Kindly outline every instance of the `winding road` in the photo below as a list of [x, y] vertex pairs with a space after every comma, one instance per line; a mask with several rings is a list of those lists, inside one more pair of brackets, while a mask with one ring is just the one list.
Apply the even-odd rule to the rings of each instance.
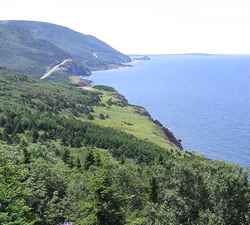
[[62, 66], [63, 66], [67, 63], [72, 62], [72, 59], [65, 59], [64, 61], [58, 64], [53, 67], [40, 78], [40, 80], [46, 79], [47, 78], [55, 72]]

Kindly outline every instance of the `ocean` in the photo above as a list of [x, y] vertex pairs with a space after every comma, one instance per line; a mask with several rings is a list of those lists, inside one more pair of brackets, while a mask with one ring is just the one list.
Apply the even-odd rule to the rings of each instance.
[[151, 60], [140, 61], [133, 63], [133, 67], [128, 67], [112, 70], [94, 72], [90, 79], [96, 84], [102, 84], [112, 86], [127, 98], [131, 104], [141, 105], [149, 111], [153, 118], [160, 121], [171, 130], [182, 143], [185, 149], [201, 153], [207, 157], [213, 159], [224, 160], [246, 166], [250, 166], [250, 55], [207, 55], [171, 55], [151, 56]]

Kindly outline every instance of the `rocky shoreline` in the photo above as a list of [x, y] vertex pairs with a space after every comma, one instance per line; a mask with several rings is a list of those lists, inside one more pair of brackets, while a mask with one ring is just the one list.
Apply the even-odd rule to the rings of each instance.
[[[92, 72], [104, 71], [109, 70], [119, 69], [120, 68], [133, 67], [133, 65], [129, 64], [130, 63], [132, 62], [130, 62], [128, 63], [116, 64], [109, 64], [99, 68], [95, 70], [92, 70]], [[92, 74], [92, 73], [88, 75], [86, 76], [91, 76]]]
[[[182, 141], [181, 139], [177, 139], [176, 137], [170, 129], [163, 125], [160, 121], [153, 119], [149, 112], [143, 107], [142, 106], [132, 105], [132, 106], [136, 108], [138, 113], [142, 114], [146, 116], [155, 124], [163, 131], [166, 138], [169, 141], [175, 145], [181, 150], [183, 150]], [[126, 99], [123, 95], [122, 97]]]
[[182, 142], [181, 140], [176, 138], [172, 131], [157, 120], [153, 119], [153, 118], [149, 112], [144, 107], [136, 105], [129, 104], [129, 103], [125, 96], [121, 94], [117, 91], [116, 90], [116, 95], [124, 104], [125, 105], [129, 105], [135, 108], [136, 112], [144, 116], [148, 117], [150, 121], [151, 121], [162, 130], [165, 136], [166, 140], [172, 143], [176, 146], [181, 150], [183, 150], [183, 147], [181, 143]]
[[168, 139], [169, 141], [173, 143], [182, 150], [183, 150], [182, 141], [181, 139], [177, 139], [171, 130], [163, 125], [157, 120], [153, 120], [153, 122], [161, 128]]
[[[137, 112], [146, 116], [155, 124], [162, 130], [166, 138], [166, 140], [172, 143], [176, 146], [181, 150], [183, 150], [182, 141], [181, 139], [177, 139], [176, 137], [170, 129], [163, 125], [160, 121], [153, 119], [149, 112], [144, 108], [145, 107], [134, 105], [130, 105], [136, 108]], [[92, 81], [84, 78], [82, 77], [80, 77], [80, 82], [76, 85], [80, 87], [80, 88], [88, 90], [88, 87], [92, 87], [93, 85]], [[116, 91], [117, 93], [120, 97], [122, 99], [128, 104], [129, 104], [125, 96]], [[116, 67], [110, 67], [110, 69], [116, 69], [120, 68], [120, 66], [116, 65]], [[133, 65], [123, 65], [122, 67], [131, 66]]]

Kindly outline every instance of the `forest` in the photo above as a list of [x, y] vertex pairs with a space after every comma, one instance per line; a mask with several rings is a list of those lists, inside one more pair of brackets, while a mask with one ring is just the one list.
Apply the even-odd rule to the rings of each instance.
[[115, 102], [109, 101], [107, 105], [102, 101], [104, 92], [116, 92], [113, 88], [99, 86], [93, 91], [82, 90], [68, 83], [41, 81], [17, 74], [1, 68], [0, 73], [0, 224], [7, 225], [57, 225], [69, 222], [75, 225], [250, 225], [250, 195], [249, 172], [244, 168], [226, 162], [207, 159], [204, 157], [172, 146], [166, 147], [159, 145], [152, 140], [140, 138], [121, 129], [104, 126], [96, 122], [96, 107], [110, 107]]

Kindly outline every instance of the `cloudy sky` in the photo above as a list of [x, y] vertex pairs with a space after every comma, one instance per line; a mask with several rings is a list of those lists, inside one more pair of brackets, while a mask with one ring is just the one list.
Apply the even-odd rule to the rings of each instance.
[[51, 22], [67, 26], [84, 33], [95, 35], [125, 53], [138, 53], [147, 54], [200, 52], [217, 53], [250, 53], [250, 0], [20, 0], [0, 0], [0, 20], [7, 20], [14, 19], [37, 20]]

